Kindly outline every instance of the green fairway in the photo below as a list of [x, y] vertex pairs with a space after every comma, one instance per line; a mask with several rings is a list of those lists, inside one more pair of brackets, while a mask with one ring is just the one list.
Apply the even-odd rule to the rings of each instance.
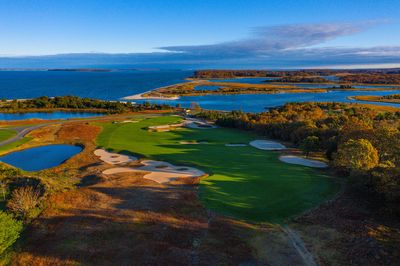
[[[180, 118], [175, 116], [146, 118], [138, 123], [126, 123], [122, 124], [102, 123], [103, 129], [97, 140], [99, 146], [119, 152], [131, 152], [154, 160], [163, 160], [180, 165], [184, 164], [193, 166], [208, 173], [210, 176], [202, 179], [200, 186], [200, 198], [206, 207], [217, 212], [243, 219], [258, 221], [283, 222], [281, 221], [315, 206], [330, 197], [337, 191], [338, 187], [330, 178], [311, 168], [283, 163], [278, 160], [279, 153], [275, 152], [259, 150], [250, 146], [242, 147], [225, 147], [225, 143], [247, 143], [252, 140], [261, 138], [250, 133], [242, 131], [222, 128], [212, 129], [180, 129], [168, 132], [148, 132], [147, 127], [154, 125], [162, 125], [179, 122]], [[194, 141], [208, 141], [208, 144], [186, 145], [180, 144], [181, 141]]]
[[0, 142], [4, 141], [16, 135], [17, 133], [16, 131], [9, 129], [0, 129]]

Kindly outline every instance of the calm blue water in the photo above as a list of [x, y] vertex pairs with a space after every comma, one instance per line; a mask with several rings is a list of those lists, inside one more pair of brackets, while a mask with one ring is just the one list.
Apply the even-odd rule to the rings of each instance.
[[57, 111], [55, 112], [39, 112], [17, 113], [0, 113], [0, 121], [3, 120], [16, 120], [37, 119], [50, 120], [61, 119], [82, 118], [89, 117], [100, 116], [104, 115], [99, 113], [79, 112], [67, 112]]
[[199, 90], [216, 90], [220, 88], [220, 86], [208, 85], [197, 85], [199, 86], [195, 86], [194, 90], [198, 91]]
[[[192, 71], [169, 70], [171, 71], [124, 71], [102, 72], [40, 71], [0, 71], [0, 98], [28, 98], [44, 96], [72, 95], [110, 100], [117, 100], [123, 97], [136, 94], [160, 87], [186, 81], [184, 79], [192, 75]], [[347, 96], [360, 95], [387, 95], [400, 92], [400, 85], [398, 91], [332, 91], [328, 93], [303, 93], [269, 94], [231, 95], [216, 95], [183, 97], [175, 101], [150, 101], [152, 102], [165, 103], [173, 105], [180, 103], [184, 106], [190, 106], [190, 102], [197, 102], [204, 108], [222, 110], [239, 110], [258, 112], [268, 108], [282, 105], [287, 102], [321, 101], [330, 102], [334, 101], [343, 102], [349, 102]], [[75, 113], [66, 113], [56, 112], [54, 113], [0, 114], [0, 120], [39, 118], [44, 119], [63, 119], [76, 117]], [[242, 78], [238, 79], [216, 79], [213, 81], [226, 82], [260, 83], [269, 78]], [[300, 84], [304, 87], [332, 87], [332, 84]], [[395, 104], [384, 103], [375, 103], [373, 104], [399, 106]], [[86, 114], [77, 116], [84, 117], [91, 116], [96, 114]], [[362, 88], [369, 88], [374, 86], [355, 86]]]
[[337, 76], [321, 76], [321, 77], [326, 79], [330, 81], [339, 81], [339, 77]]
[[192, 71], [167, 70], [163, 71], [123, 71], [101, 72], [83, 72], [61, 71], [0, 71], [0, 99], [4, 98], [9, 99], [21, 99], [32, 98], [42, 96], [61, 96], [70, 95], [107, 100], [117, 100], [123, 97], [132, 95], [147, 91], [152, 89], [177, 83], [184, 82], [184, 79], [192, 75]]
[[54, 167], [59, 165], [68, 159], [82, 151], [82, 147], [71, 145], [63, 145], [50, 145], [37, 147], [19, 151], [13, 152], [0, 157], [0, 161], [4, 162], [18, 168], [22, 169], [26, 171], [37, 171]]
[[368, 103], [389, 106], [395, 106], [399, 107], [399, 104], [389, 103], [376, 103], [350, 100], [346, 97], [360, 95], [390, 95], [400, 91], [332, 91], [325, 93], [291, 93], [269, 94], [255, 94], [233, 95], [218, 95], [192, 96], [182, 97], [178, 100], [168, 101], [158, 100], [153, 102], [170, 104], [174, 105], [179, 103], [184, 107], [189, 107], [191, 102], [196, 102], [204, 109], [227, 110], [225, 111], [234, 110], [242, 110], [248, 112], [260, 112], [272, 107], [282, 106], [287, 102], [306, 102], [310, 101], [329, 102], [351, 102]]

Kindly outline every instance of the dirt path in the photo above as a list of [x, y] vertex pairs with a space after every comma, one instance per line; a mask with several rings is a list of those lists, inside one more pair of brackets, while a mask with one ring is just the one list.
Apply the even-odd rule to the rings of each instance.
[[287, 226], [283, 226], [282, 229], [287, 235], [289, 240], [295, 249], [299, 254], [303, 260], [304, 261], [304, 265], [311, 266], [317, 266], [317, 264], [314, 259], [313, 255], [307, 250], [304, 243], [298, 234]]

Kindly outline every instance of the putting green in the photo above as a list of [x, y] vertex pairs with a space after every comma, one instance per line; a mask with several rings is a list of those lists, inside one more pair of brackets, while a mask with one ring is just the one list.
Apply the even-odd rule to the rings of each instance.
[[[279, 161], [277, 152], [259, 150], [251, 146], [239, 147], [226, 147], [225, 143], [246, 143], [259, 137], [250, 133], [232, 129], [221, 128], [213, 129], [179, 129], [168, 132], [149, 132], [146, 127], [150, 126], [171, 124], [179, 122], [181, 118], [174, 116], [164, 116], [145, 119], [137, 123], [116, 124], [108, 123], [101, 123], [103, 130], [97, 140], [98, 145], [117, 152], [131, 152], [151, 159], [162, 160], [181, 165], [186, 164], [197, 168], [208, 173], [209, 177], [203, 178], [200, 184], [200, 199], [208, 209], [227, 215], [243, 219], [257, 221], [282, 222], [283, 220], [315, 206], [332, 196], [338, 190], [338, 185], [334, 183], [332, 179], [311, 168], [297, 165], [286, 164]], [[207, 141], [207, 144], [180, 144], [181, 141]]]

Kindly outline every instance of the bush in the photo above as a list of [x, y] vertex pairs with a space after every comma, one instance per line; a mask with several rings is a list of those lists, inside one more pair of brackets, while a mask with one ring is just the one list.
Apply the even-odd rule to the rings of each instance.
[[15, 215], [24, 219], [34, 218], [37, 213], [36, 207], [39, 203], [40, 197], [40, 191], [36, 188], [31, 187], [33, 186], [26, 186], [24, 187], [18, 188], [13, 191], [11, 198], [8, 202], [7, 206], [11, 212], [13, 212]]
[[16, 220], [10, 215], [4, 212], [0, 212], [0, 254], [1, 254], [17, 240], [23, 228], [22, 222]]

